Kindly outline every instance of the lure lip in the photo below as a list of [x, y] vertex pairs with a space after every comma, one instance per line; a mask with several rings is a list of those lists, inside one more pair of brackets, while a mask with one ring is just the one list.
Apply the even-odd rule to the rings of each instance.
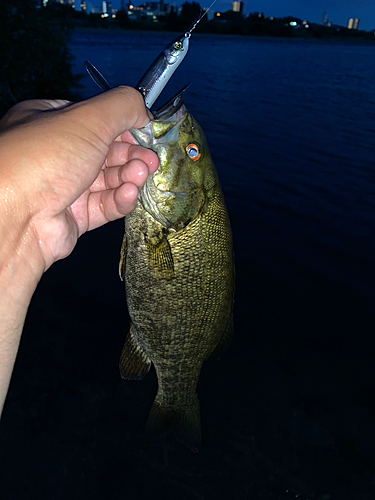
[[166, 120], [168, 119], [179, 110], [184, 103], [184, 98], [183, 100], [184, 93], [189, 87], [191, 83], [188, 83], [168, 101], [161, 107], [157, 110], [153, 111], [154, 120]]
[[106, 91], [111, 89], [111, 87], [108, 82], [102, 74], [90, 61], [86, 60], [84, 63], [84, 66], [87, 72], [94, 82], [98, 85], [101, 90]]
[[[153, 111], [154, 119], [167, 119], [171, 117], [184, 103], [183, 94], [188, 88], [192, 84], [188, 83], [168, 101], [158, 109]], [[100, 72], [93, 64], [88, 61], [85, 61], [85, 67], [90, 76], [97, 85], [104, 91], [111, 89], [110, 85], [105, 78]]]

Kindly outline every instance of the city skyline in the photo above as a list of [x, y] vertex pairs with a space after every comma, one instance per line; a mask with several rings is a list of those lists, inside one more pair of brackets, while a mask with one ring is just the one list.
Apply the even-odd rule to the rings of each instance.
[[[349, 18], [360, 18], [360, 29], [369, 31], [375, 28], [375, 3], [371, 0], [318, 0], [285, 0], [281, 2], [277, 0], [250, 1], [246, 2], [245, 16], [254, 11], [263, 12], [268, 17], [284, 17], [290, 15], [316, 23], [321, 23], [322, 14], [326, 12], [329, 19], [333, 24], [347, 26]], [[231, 9], [231, 0], [217, 0], [211, 11], [223, 12]], [[121, 4], [121, 0], [111, 0], [113, 9], [119, 9]], [[178, 6], [182, 4], [186, 0], [171, 0], [167, 3]], [[208, 7], [212, 1], [208, 0], [202, 0], [201, 2], [203, 7]], [[134, 6], [142, 5], [143, 0], [134, 0]], [[76, 9], [80, 9], [80, 0], [75, 0]], [[91, 0], [94, 5], [101, 4], [101, 0]]]

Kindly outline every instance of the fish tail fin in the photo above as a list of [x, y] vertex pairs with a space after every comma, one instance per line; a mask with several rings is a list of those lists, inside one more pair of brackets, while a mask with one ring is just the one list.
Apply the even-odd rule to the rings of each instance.
[[196, 394], [193, 401], [189, 406], [181, 408], [163, 406], [156, 397], [151, 408], [145, 429], [145, 439], [155, 439], [168, 432], [173, 433], [177, 439], [187, 446], [195, 453], [199, 451], [201, 443], [201, 429], [199, 401]]

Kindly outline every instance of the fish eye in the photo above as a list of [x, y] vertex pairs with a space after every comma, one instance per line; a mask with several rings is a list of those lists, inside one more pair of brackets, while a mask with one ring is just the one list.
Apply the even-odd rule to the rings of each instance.
[[181, 49], [182, 45], [183, 44], [179, 41], [176, 41], [173, 46], [174, 46], [174, 48], [178, 50]]
[[200, 157], [201, 155], [199, 149], [199, 148], [196, 144], [192, 143], [186, 146], [186, 151], [188, 155], [193, 161], [197, 161]]

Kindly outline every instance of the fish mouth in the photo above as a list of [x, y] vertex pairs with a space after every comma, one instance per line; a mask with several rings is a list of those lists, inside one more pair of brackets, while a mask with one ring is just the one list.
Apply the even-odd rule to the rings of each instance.
[[[185, 87], [160, 108], [156, 111], [153, 111], [154, 118], [143, 128], [130, 131], [140, 145], [152, 149], [160, 155], [169, 145], [178, 143], [180, 125], [185, 118], [187, 112], [184, 106], [183, 95], [189, 85]], [[190, 196], [196, 190], [196, 186], [188, 185], [181, 185], [179, 189], [174, 186], [175, 190], [170, 190], [163, 182], [158, 185], [155, 184], [155, 174], [148, 177], [147, 181], [140, 190], [137, 198], [144, 208], [155, 220], [168, 229], [177, 229], [175, 217], [167, 206], [172, 206], [176, 203], [187, 204], [183, 200]], [[178, 228], [182, 224], [178, 222]]]
[[[160, 144], [164, 143], [177, 142], [179, 133], [178, 130], [178, 126], [183, 120], [186, 114], [186, 109], [184, 106], [183, 94], [190, 84], [187, 85], [163, 106], [156, 111], [152, 111], [153, 115], [153, 119], [144, 127], [137, 129], [130, 129], [130, 132], [139, 144], [144, 147], [152, 149], [155, 143]], [[157, 130], [153, 128], [157, 126]]]

